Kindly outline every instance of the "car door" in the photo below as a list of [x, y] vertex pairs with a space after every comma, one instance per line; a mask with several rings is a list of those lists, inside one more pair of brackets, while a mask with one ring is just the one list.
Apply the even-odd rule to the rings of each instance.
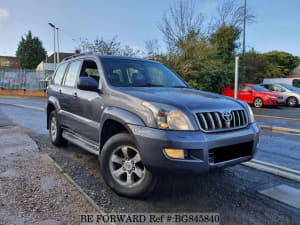
[[[99, 133], [100, 121], [103, 110], [103, 100], [100, 91], [91, 91], [81, 90], [76, 87], [74, 95], [77, 95], [76, 99], [78, 102], [78, 108], [73, 108], [74, 112], [78, 117], [76, 128], [76, 132], [82, 136], [98, 143], [99, 143]], [[90, 77], [96, 80], [99, 85], [100, 79], [100, 69], [95, 60], [91, 59], [83, 60], [82, 69], [81, 67], [80, 77]]]
[[76, 118], [77, 116], [75, 112], [78, 111], [79, 105], [77, 98], [78, 97], [74, 94], [82, 62], [81, 60], [75, 60], [77, 61], [72, 61], [69, 65], [66, 73], [65, 74], [61, 87], [60, 96], [61, 94], [61, 107], [63, 111], [62, 116], [64, 120], [64, 125], [70, 129], [73, 130], [77, 129], [76, 128], [76, 123], [77, 119]]
[[61, 63], [57, 69], [55, 73], [51, 82], [51, 86], [47, 89], [48, 95], [53, 97], [56, 99], [57, 99], [59, 106], [58, 114], [59, 120], [62, 126], [66, 126], [65, 122], [66, 122], [65, 114], [63, 113], [65, 109], [65, 105], [66, 103], [64, 99], [64, 95], [62, 94], [63, 88], [62, 84], [64, 76], [68, 68], [69, 63]]
[[250, 101], [252, 93], [249, 92], [250, 88], [248, 86], [244, 85], [239, 85], [238, 90], [238, 99], [248, 103], [252, 102]]

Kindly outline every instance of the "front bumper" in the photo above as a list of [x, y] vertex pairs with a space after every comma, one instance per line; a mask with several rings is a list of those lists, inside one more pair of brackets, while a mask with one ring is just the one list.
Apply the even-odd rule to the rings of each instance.
[[[156, 129], [142, 126], [128, 125], [132, 133], [135, 138], [136, 144], [140, 152], [143, 163], [151, 172], [175, 172], [186, 173], [193, 172], [198, 173], [207, 172], [210, 170], [217, 168], [235, 165], [253, 158], [256, 151], [256, 147], [259, 140], [259, 129], [255, 123], [249, 125], [245, 128], [237, 130], [219, 133], [211, 133], [207, 134], [200, 131], [172, 131]], [[163, 148], [168, 148], [185, 149], [185, 159], [172, 159], [165, 155]], [[248, 148], [247, 152], [244, 148]], [[239, 154], [243, 152], [246, 154]]]

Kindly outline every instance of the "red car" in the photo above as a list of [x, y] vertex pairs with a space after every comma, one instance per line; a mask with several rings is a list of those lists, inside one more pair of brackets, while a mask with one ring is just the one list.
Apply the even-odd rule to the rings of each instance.
[[[258, 85], [245, 83], [240, 83], [238, 86], [238, 99], [243, 101], [249, 104], [253, 104], [255, 107], [260, 108], [264, 106], [265, 105], [275, 105], [282, 104], [284, 103], [283, 98], [283, 96], [277, 93], [271, 92], [268, 90]], [[229, 84], [222, 92], [222, 94], [230, 97], [234, 97], [234, 84]]]

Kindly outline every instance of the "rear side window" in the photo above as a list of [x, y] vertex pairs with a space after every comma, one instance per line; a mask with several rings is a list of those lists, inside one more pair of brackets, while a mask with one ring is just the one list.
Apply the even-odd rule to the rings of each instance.
[[248, 86], [244, 85], [239, 85], [238, 89], [240, 90], [238, 91], [246, 91], [251, 90]]
[[62, 64], [58, 67], [58, 68], [55, 75], [54, 80], [54, 84], [56, 85], [60, 85], [61, 83], [62, 78], [65, 72], [67, 65], [66, 63]]
[[64, 84], [66, 86], [75, 87], [77, 79], [77, 77], [81, 68], [81, 63], [83, 62], [79, 61], [74, 61], [76, 62], [72, 62], [69, 67], [68, 72], [66, 74]]

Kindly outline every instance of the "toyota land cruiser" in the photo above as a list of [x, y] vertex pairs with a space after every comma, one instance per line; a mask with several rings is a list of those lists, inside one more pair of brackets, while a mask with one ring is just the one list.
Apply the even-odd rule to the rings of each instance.
[[245, 103], [231, 98], [190, 88], [181, 78], [161, 63], [144, 59], [116, 56], [102, 56], [90, 54], [79, 54], [67, 58], [62, 61], [56, 70], [47, 91], [48, 96], [47, 113], [47, 123], [52, 143], [57, 146], [64, 144], [68, 141], [98, 156], [103, 177], [108, 186], [118, 194], [130, 197], [140, 197], [149, 194], [153, 189], [156, 183], [158, 174], [163, 172], [200, 173], [228, 166], [232, 166], [250, 160], [255, 154], [259, 136], [259, 129], [256, 124], [251, 108]]

